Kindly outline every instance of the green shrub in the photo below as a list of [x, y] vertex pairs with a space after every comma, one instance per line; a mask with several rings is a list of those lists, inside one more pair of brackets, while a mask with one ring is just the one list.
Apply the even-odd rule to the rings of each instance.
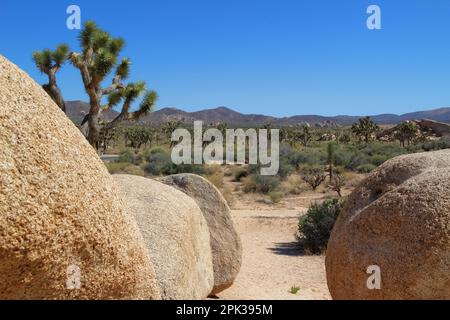
[[314, 254], [318, 254], [323, 253], [326, 249], [331, 232], [337, 218], [343, 206], [343, 200], [337, 199], [330, 199], [332, 200], [327, 200], [321, 203], [315, 203], [311, 205], [306, 214], [299, 217], [298, 232], [298, 240], [300, 245], [304, 251]]
[[450, 137], [445, 137], [437, 141], [434, 141], [423, 143], [422, 146], [421, 146], [424, 151], [432, 151], [446, 149], [450, 148]]
[[369, 173], [375, 169], [376, 169], [376, 166], [370, 163], [365, 163], [367, 164], [363, 164], [357, 167], [357, 171], [360, 173]]
[[190, 173], [199, 175], [203, 175], [208, 173], [208, 171], [201, 165], [187, 164], [183, 164], [177, 165], [170, 162], [171, 163], [167, 165], [162, 168], [161, 173], [164, 175], [171, 175], [185, 173]]
[[124, 150], [126, 151], [121, 152], [118, 157], [117, 162], [122, 163], [134, 163], [135, 157], [133, 153], [129, 150]]
[[390, 156], [385, 154], [376, 154], [368, 158], [369, 163], [377, 167], [384, 163], [385, 162], [390, 159]]
[[356, 153], [354, 153], [350, 158], [350, 159], [345, 168], [349, 170], [356, 171], [359, 166], [364, 165], [368, 163], [368, 160], [366, 156], [362, 154]]
[[275, 204], [280, 202], [281, 201], [283, 197], [283, 193], [279, 192], [270, 192], [269, 195], [271, 202]]
[[273, 191], [278, 187], [280, 183], [280, 179], [276, 176], [266, 176], [255, 174], [247, 177], [244, 181], [243, 191], [247, 193], [252, 192], [256, 192], [260, 193], [267, 194]]
[[309, 147], [308, 148], [304, 148], [300, 151], [290, 158], [290, 164], [296, 168], [298, 168], [303, 165], [325, 165], [327, 156], [325, 150]]
[[297, 295], [300, 290], [300, 287], [296, 286], [292, 286], [290, 290], [289, 289], [289, 293], [294, 294], [292, 295]]
[[171, 157], [166, 153], [155, 153], [150, 155], [149, 154], [147, 161], [149, 162], [145, 165], [144, 169], [146, 173], [149, 173], [157, 176], [162, 174], [167, 168], [171, 166], [172, 162]]
[[284, 179], [288, 176], [294, 171], [294, 167], [290, 164], [288, 162], [286, 159], [280, 159], [278, 172], [277, 174], [280, 178]]

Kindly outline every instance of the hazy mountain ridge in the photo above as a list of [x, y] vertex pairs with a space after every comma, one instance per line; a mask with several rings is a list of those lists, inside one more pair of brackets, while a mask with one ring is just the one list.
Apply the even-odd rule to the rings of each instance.
[[[341, 125], [350, 125], [363, 116], [349, 116], [345, 115], [331, 116], [307, 115], [299, 115], [288, 117], [279, 118], [257, 114], [243, 114], [226, 107], [213, 108], [194, 112], [188, 112], [175, 108], [165, 108], [156, 111], [142, 118], [139, 122], [141, 124], [157, 124], [166, 122], [172, 120], [177, 120], [189, 123], [199, 120], [209, 124], [223, 122], [233, 125], [249, 126], [262, 125], [269, 123], [273, 125], [286, 126], [293, 126], [308, 123], [312, 125], [326, 126]], [[431, 110], [414, 112], [401, 115], [391, 114], [383, 114], [371, 116], [373, 120], [379, 124], [397, 124], [407, 120], [429, 119], [437, 121], [450, 123], [450, 107]], [[67, 101], [66, 104], [68, 116], [75, 122], [79, 124], [89, 109], [87, 103], [80, 101]], [[111, 111], [103, 115], [105, 119], [109, 120], [115, 117], [118, 113], [115, 111]]]

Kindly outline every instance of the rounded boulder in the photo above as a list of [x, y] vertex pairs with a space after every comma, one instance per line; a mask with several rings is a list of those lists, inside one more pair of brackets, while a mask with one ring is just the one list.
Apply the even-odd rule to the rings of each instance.
[[215, 295], [231, 286], [238, 274], [241, 267], [242, 259], [242, 248], [239, 235], [236, 230], [231, 214], [230, 208], [218, 189], [212, 183], [200, 176], [192, 174], [179, 174], [162, 178], [161, 181], [166, 184], [175, 187], [194, 199], [200, 208], [207, 222], [209, 228], [213, 262], [214, 274], [214, 287], [210, 295]]
[[127, 213], [127, 209], [119, 195], [117, 186], [96, 153], [80, 132], [50, 98], [45, 91], [26, 74], [6, 59], [0, 55], [0, 299], [156, 299], [160, 297], [151, 261], [135, 222]]
[[333, 299], [385, 299], [389, 300], [412, 299], [450, 299], [450, 150], [439, 151], [401, 156], [388, 161], [371, 173], [351, 194], [333, 229], [326, 254], [327, 281]]
[[206, 222], [199, 207], [193, 199], [176, 189], [154, 180], [138, 176], [124, 175], [113, 175], [122, 191], [134, 217], [140, 229], [154, 265], [157, 279], [161, 292], [162, 298], [166, 300], [193, 300], [206, 298], [212, 290], [214, 281], [209, 230]]

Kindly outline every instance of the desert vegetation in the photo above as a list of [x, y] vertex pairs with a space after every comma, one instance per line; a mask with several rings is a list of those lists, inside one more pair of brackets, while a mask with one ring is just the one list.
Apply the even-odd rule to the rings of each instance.
[[[183, 173], [191, 173], [203, 176], [215, 185], [222, 193], [232, 208], [262, 208], [266, 210], [274, 210], [288, 207], [305, 208], [305, 214], [301, 214], [296, 234], [298, 247], [306, 254], [321, 254], [325, 252], [329, 236], [345, 198], [364, 177], [386, 161], [400, 155], [443, 149], [450, 147], [448, 137], [437, 138], [424, 135], [414, 123], [406, 122], [394, 127], [380, 127], [367, 117], [348, 127], [319, 128], [307, 125], [280, 128], [280, 166], [277, 176], [265, 176], [260, 174], [260, 165], [215, 165], [173, 164], [171, 158], [171, 149], [173, 145], [170, 134], [177, 126], [192, 130], [189, 124], [174, 121], [158, 126], [126, 126], [115, 128], [115, 133], [106, 143], [108, 153], [114, 153], [118, 155], [117, 159], [106, 164], [111, 173], [121, 173], [158, 178], [164, 176]], [[210, 127], [224, 131], [232, 126], [221, 123]], [[390, 138], [376, 138], [386, 131], [390, 132]], [[262, 129], [271, 127], [267, 123]]]
[[[93, 21], [87, 21], [78, 36], [80, 52], [73, 51], [65, 44], [60, 45], [53, 51], [49, 49], [34, 52], [33, 59], [38, 69], [48, 76], [48, 83], [43, 85], [44, 89], [62, 110], [66, 111], [63, 95], [57, 83], [56, 76], [66, 61], [79, 71], [82, 83], [89, 98], [89, 111], [80, 125], [82, 127], [86, 125], [84, 132], [89, 143], [97, 150], [105, 150], [106, 146], [102, 143], [112, 135], [111, 131], [121, 123], [125, 121], [138, 119], [152, 110], [157, 99], [157, 93], [152, 90], [148, 90], [144, 81], [124, 83], [130, 73], [131, 60], [127, 58], [120, 58], [120, 54], [125, 44], [125, 40], [121, 38], [112, 36], [107, 32], [103, 30]], [[111, 121], [107, 122], [102, 121], [101, 114], [115, 108], [121, 103], [120, 113]], [[141, 97], [138, 109], [132, 112], [133, 103]], [[107, 77], [112, 76], [112, 83], [108, 86], [102, 86]], [[105, 98], [107, 103], [103, 104]]]

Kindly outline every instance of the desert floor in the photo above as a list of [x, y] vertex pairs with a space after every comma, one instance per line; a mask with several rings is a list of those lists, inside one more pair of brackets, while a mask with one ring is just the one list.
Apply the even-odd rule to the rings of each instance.
[[[298, 248], [295, 235], [297, 231], [298, 219], [301, 214], [305, 214], [311, 203], [336, 196], [334, 193], [321, 186], [316, 192], [307, 188], [298, 194], [285, 196], [279, 204], [272, 204], [267, 196], [255, 194], [246, 194], [241, 191], [243, 184], [234, 182], [231, 178], [225, 178], [224, 188], [230, 191], [227, 196], [238, 231], [241, 237], [243, 248], [243, 259], [241, 271], [232, 287], [218, 295], [220, 299], [242, 299], [246, 300], [261, 299], [309, 299], [331, 299], [327, 286], [324, 260], [325, 256], [304, 255]], [[348, 194], [364, 176], [355, 176], [345, 189], [343, 194]], [[290, 293], [292, 287], [298, 287], [300, 291], [296, 294]]]
[[[279, 300], [296, 299], [330, 299], [330, 295], [327, 287], [324, 263], [325, 256], [306, 256], [301, 254], [295, 244], [295, 234], [298, 222], [299, 210], [233, 210], [233, 214], [238, 229], [240, 233], [243, 246], [243, 263], [240, 273], [232, 287], [218, 295], [220, 299], [242, 299], [246, 300], [261, 299]], [[291, 287], [300, 287], [299, 293], [295, 294], [290, 293]]]

